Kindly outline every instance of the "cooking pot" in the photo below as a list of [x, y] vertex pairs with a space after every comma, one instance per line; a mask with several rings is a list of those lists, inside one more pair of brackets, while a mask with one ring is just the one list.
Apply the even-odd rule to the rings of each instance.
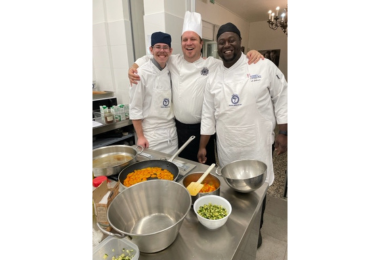
[[132, 242], [136, 244], [141, 252], [148, 253], [153, 253], [163, 250], [168, 247], [175, 241], [183, 221], [191, 207], [191, 198], [189, 193], [184, 186], [176, 182], [158, 179], [149, 181], [138, 183], [120, 192], [113, 200], [108, 207], [107, 214], [108, 221], [113, 229], [116, 233], [106, 231], [98, 224], [99, 229], [106, 234], [122, 238], [128, 236]]
[[[203, 196], [210, 195], [220, 195], [220, 181], [217, 177], [210, 173], [205, 177], [205, 178], [202, 184], [206, 183], [211, 184], [211, 183], [215, 186], [216, 190], [211, 192], [200, 192], [195, 196], [191, 196], [192, 200], [192, 205], [194, 204], [197, 199]], [[198, 172], [194, 173], [191, 173], [186, 175], [179, 183], [180, 183], [185, 187], [186, 187], [192, 182], [197, 182], [199, 178], [203, 175], [203, 172]]]
[[228, 186], [237, 191], [243, 193], [248, 193], [258, 189], [262, 186], [266, 179], [267, 173], [267, 165], [261, 161], [255, 160], [239, 160], [230, 163], [226, 165], [221, 169], [219, 174], [219, 169], [216, 170], [217, 175], [221, 175], [224, 179]]
[[123, 169], [119, 174], [118, 179], [121, 185], [120, 184], [120, 189], [122, 190], [128, 188], [128, 187], [124, 185], [124, 181], [127, 177], [128, 175], [132, 173], [136, 170], [140, 170], [149, 167], [157, 167], [168, 170], [169, 172], [173, 174], [173, 182], [174, 180], [175, 182], [179, 175], [179, 169], [177, 165], [172, 162], [177, 155], [194, 139], [195, 139], [195, 136], [191, 136], [187, 141], [186, 143], [182, 145], [180, 149], [168, 160], [150, 160], [138, 162], [128, 166]]
[[93, 171], [94, 177], [103, 176], [109, 176], [119, 174], [122, 169], [131, 164], [135, 162], [135, 157], [143, 152], [144, 148], [140, 146], [137, 146], [141, 151], [138, 152], [136, 149], [130, 146], [122, 145], [115, 145], [111, 146], [107, 146], [99, 148], [93, 150]]

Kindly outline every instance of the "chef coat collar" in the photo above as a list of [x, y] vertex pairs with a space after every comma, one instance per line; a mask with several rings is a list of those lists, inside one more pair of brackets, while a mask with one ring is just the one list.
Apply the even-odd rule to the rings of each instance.
[[153, 58], [151, 58], [152, 63], [161, 71], [164, 69], [162, 68], [161, 68], [160, 64]]
[[228, 68], [224, 66], [224, 65], [223, 63], [223, 68], [226, 70], [233, 70], [233, 69], [238, 67], [244, 62], [246, 62], [246, 58], [247, 59], [245, 54], [243, 53], [242, 53], [240, 58], [230, 67]]

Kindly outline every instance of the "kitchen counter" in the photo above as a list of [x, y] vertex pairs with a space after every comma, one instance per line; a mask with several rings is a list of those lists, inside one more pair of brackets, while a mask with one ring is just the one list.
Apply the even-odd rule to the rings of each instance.
[[[140, 252], [140, 260], [152, 259], [157, 260], [179, 259], [181, 260], [194, 259], [199, 260], [210, 259], [214, 260], [218, 259], [223, 260], [236, 260], [241, 258], [241, 251], [252, 256], [256, 256], [258, 238], [260, 222], [262, 202], [268, 188], [268, 183], [264, 183], [262, 187], [254, 192], [248, 193], [239, 193], [231, 189], [225, 182], [223, 178], [218, 176], [221, 182], [220, 195], [229, 201], [232, 206], [232, 212], [226, 224], [220, 228], [215, 230], [210, 230], [199, 223], [192, 207], [183, 222], [176, 240], [167, 248], [161, 252], [149, 254]], [[179, 157], [179, 160], [197, 165], [191, 172], [203, 172], [207, 170], [208, 165], [202, 164], [184, 159]], [[154, 159], [169, 158], [171, 156], [148, 149], [143, 152], [151, 154]], [[215, 175], [215, 168], [210, 172]], [[181, 179], [180, 176], [177, 181]], [[250, 259], [255, 259], [256, 257]]]

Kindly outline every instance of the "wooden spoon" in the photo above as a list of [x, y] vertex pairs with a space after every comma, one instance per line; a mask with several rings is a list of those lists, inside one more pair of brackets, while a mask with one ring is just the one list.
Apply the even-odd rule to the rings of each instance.
[[198, 180], [197, 182], [192, 182], [187, 186], [187, 190], [188, 190], [191, 196], [196, 196], [203, 187], [205, 185], [201, 184], [202, 182], [215, 166], [215, 164], [212, 164], [204, 173]]

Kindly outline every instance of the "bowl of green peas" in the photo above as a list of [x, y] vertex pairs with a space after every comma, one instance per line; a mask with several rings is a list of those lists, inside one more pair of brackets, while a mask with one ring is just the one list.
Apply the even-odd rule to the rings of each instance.
[[204, 226], [209, 229], [216, 229], [222, 227], [227, 221], [232, 211], [232, 207], [228, 200], [220, 196], [214, 195], [208, 195], [199, 198], [194, 202], [193, 208], [195, 212], [199, 222]]

